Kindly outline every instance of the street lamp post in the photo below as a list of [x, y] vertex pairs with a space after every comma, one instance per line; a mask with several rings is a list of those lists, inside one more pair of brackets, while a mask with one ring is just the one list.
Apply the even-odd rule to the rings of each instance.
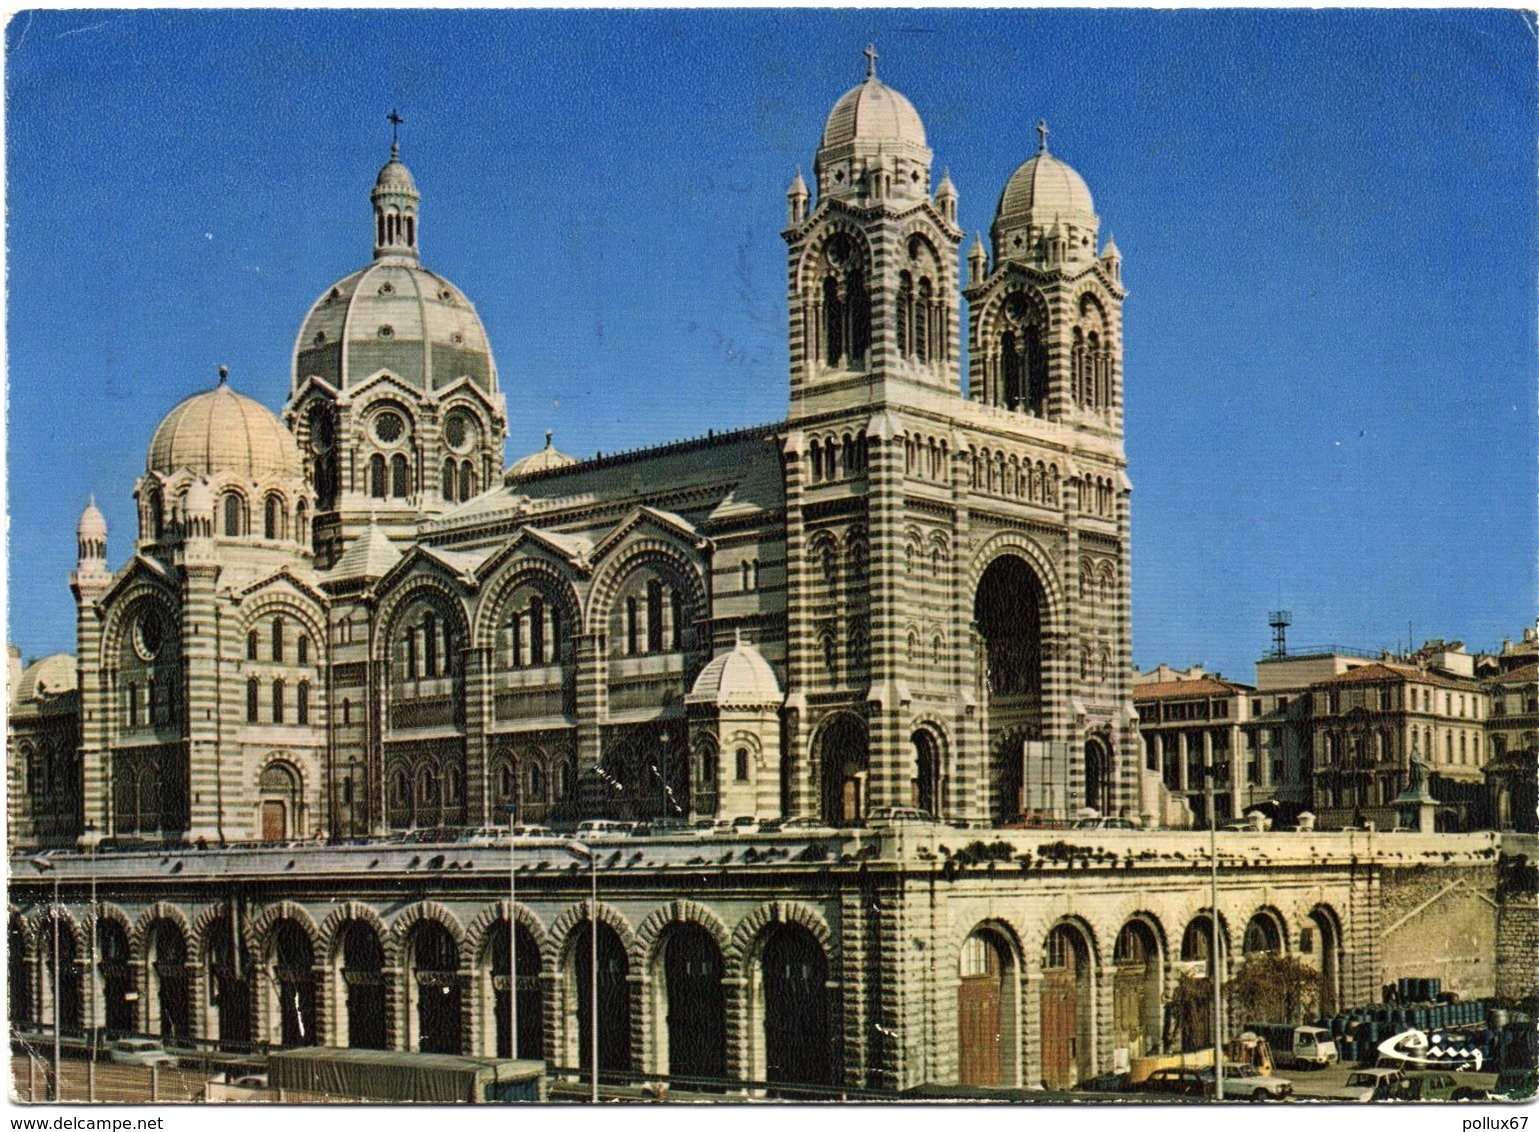
[[1206, 767], [1207, 791], [1207, 813], [1210, 838], [1210, 900], [1212, 940], [1210, 949], [1212, 956], [1211, 980], [1213, 1008], [1213, 1028], [1215, 1085], [1214, 1092], [1215, 1104], [1223, 1100], [1223, 1066], [1221, 984], [1222, 978], [1218, 905], [1217, 901], [1218, 881], [1215, 799], [1216, 764], [1211, 763]]
[[662, 779], [661, 788], [662, 817], [671, 817], [670, 781], [668, 774], [668, 753], [671, 736], [666, 726], [659, 734], [659, 741], [661, 749]]
[[575, 841], [568, 841], [564, 843], [567, 851], [580, 858], [586, 857], [590, 866], [590, 890], [588, 910], [590, 933], [590, 1074], [591, 1081], [590, 1103], [599, 1104], [599, 1016], [598, 987], [597, 876], [597, 853], [591, 846]]
[[508, 933], [509, 955], [509, 1004], [510, 1054], [516, 1060], [519, 1055], [519, 1041], [517, 991], [516, 881], [516, 832], [517, 810], [516, 802], [508, 804], [509, 826], [509, 920]]

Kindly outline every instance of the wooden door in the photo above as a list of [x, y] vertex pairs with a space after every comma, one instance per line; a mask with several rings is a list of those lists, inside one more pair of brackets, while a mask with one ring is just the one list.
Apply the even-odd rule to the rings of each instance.
[[284, 803], [280, 801], [263, 801], [262, 806], [262, 840], [267, 841], [281, 841], [286, 839], [285, 822], [285, 812]]
[[1069, 1089], [1075, 1084], [1077, 1054], [1078, 1026], [1075, 979], [1073, 969], [1051, 969], [1044, 973], [1041, 995], [1042, 1065], [1044, 1083], [1051, 1089]]
[[986, 974], [961, 977], [958, 994], [959, 1036], [959, 1082], [965, 1085], [998, 1086], [1001, 1082], [1001, 984], [996, 955], [990, 947], [988, 956], [990, 969]]
[[1146, 992], [1146, 967], [1142, 964], [1118, 966], [1114, 979], [1114, 1016], [1115, 1046], [1127, 1048], [1129, 1057], [1142, 1057], [1147, 1052], [1144, 1031], [1144, 1008]]

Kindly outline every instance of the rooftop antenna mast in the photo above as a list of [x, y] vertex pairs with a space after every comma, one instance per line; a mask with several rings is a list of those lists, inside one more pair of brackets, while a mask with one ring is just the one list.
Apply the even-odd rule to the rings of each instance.
[[1291, 623], [1291, 612], [1287, 610], [1274, 610], [1269, 615], [1269, 624], [1273, 631], [1273, 649], [1271, 655], [1273, 659], [1281, 659], [1287, 657], [1286, 632], [1287, 628]]

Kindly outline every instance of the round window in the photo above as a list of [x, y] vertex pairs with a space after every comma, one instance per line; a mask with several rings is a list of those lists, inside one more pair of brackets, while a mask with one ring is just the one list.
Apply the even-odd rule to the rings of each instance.
[[463, 452], [471, 446], [476, 432], [474, 421], [468, 413], [462, 410], [453, 410], [445, 419], [444, 434], [447, 444], [457, 452]]
[[143, 660], [152, 660], [157, 655], [163, 642], [164, 626], [157, 612], [147, 611], [139, 615], [135, 625], [133, 637], [135, 650]]
[[405, 430], [405, 424], [400, 415], [391, 411], [381, 412], [375, 419], [374, 432], [377, 439], [382, 442], [388, 444], [393, 443], [400, 439]]
[[383, 325], [378, 328], [378, 336], [382, 338], [393, 338], [394, 334], [393, 326]]
[[389, 295], [394, 293], [394, 289], [393, 285], [389, 281], [382, 283], [378, 289], [378, 293], [382, 295]]

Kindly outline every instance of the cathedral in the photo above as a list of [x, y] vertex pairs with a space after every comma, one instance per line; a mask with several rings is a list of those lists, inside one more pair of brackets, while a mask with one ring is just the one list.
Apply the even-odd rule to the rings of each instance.
[[88, 506], [78, 530], [79, 825], [112, 840], [207, 844], [362, 836], [523, 820], [808, 817], [846, 826], [877, 810], [908, 806], [971, 827], [1085, 812], [1154, 820], [1162, 780], [1142, 765], [1130, 687], [1129, 490], [1123, 446], [1120, 262], [1082, 178], [1041, 141], [1004, 185], [988, 243], [973, 239], [962, 278], [956, 186], [935, 176], [923, 122], [908, 99], [878, 78], [872, 53], [865, 78], [833, 105], [813, 160], [815, 195], [797, 172], [787, 195], [789, 413], [784, 422], [581, 461], [547, 445], [503, 470], [510, 411], [487, 334], [469, 297], [419, 259], [421, 195], [395, 144], [370, 193], [372, 260], [322, 291], [300, 323], [281, 417], [226, 379], [171, 408], [150, 440], [130, 557], [113, 571], [101, 512]]
[[[420, 262], [421, 195], [396, 146], [373, 184], [369, 263], [323, 290], [300, 322], [281, 416], [227, 378], [170, 408], [149, 442], [131, 554], [114, 571], [102, 513], [88, 505], [78, 525], [77, 655], [12, 666], [8, 987], [12, 1026], [113, 1036], [133, 1032], [246, 1054], [301, 1044], [543, 1059], [558, 1077], [598, 1064], [611, 1087], [648, 1074], [735, 1091], [796, 1086], [793, 1096], [987, 1087], [1065, 1088], [1210, 1039], [1173, 1029], [1168, 1004], [1190, 976], [1229, 976], [1253, 954], [1286, 953], [1312, 969], [1322, 1017], [1367, 1000], [1395, 976], [1435, 974], [1465, 997], [1504, 992], [1498, 938], [1520, 938], [1492, 907], [1500, 834], [1163, 830], [1173, 804], [1156, 749], [1140, 745], [1132, 689], [1120, 260], [1081, 177], [1040, 138], [1003, 187], [991, 232], [963, 249], [955, 185], [935, 167], [919, 113], [877, 75], [872, 51], [864, 78], [832, 105], [806, 181], [796, 172], [786, 198], [789, 405], [785, 421], [579, 461], [546, 444], [503, 470], [509, 421], [530, 422], [532, 406], [507, 403], [486, 331], [467, 295]], [[608, 820], [649, 822], [648, 837], [492, 839], [482, 827]]]

